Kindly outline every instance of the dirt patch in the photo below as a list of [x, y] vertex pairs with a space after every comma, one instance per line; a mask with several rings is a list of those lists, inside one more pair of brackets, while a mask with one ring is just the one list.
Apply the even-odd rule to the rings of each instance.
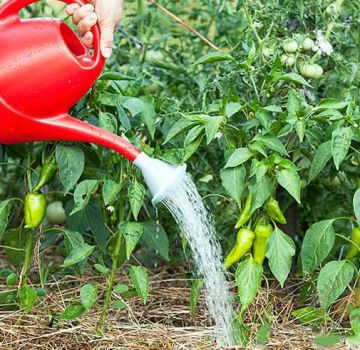
[[[189, 305], [190, 288], [184, 272], [171, 270], [150, 272], [151, 280], [147, 304], [143, 305], [137, 297], [126, 299], [126, 309], [118, 310], [111, 308], [108, 314], [105, 333], [102, 337], [95, 335], [96, 324], [100, 316], [106, 285], [103, 277], [94, 277], [90, 271], [83, 277], [65, 276], [60, 279], [50, 276], [47, 286], [47, 296], [41, 299], [29, 314], [25, 314], [20, 310], [0, 311], [0, 349], [69, 349], [73, 350], [102, 349], [193, 350], [208, 349], [218, 349], [212, 338], [214, 329], [205, 307], [204, 294], [200, 297], [198, 309], [194, 318], [190, 318]], [[338, 315], [334, 306], [332, 315], [335, 321], [316, 329], [299, 324], [291, 315], [297, 302], [302, 284], [301, 280], [293, 279], [282, 289], [273, 281], [269, 281], [269, 289], [262, 288], [245, 316], [245, 323], [249, 329], [252, 342], [246, 349], [317, 349], [313, 342], [313, 337], [347, 325], [346, 314]], [[70, 322], [54, 322], [54, 316], [62, 312], [65, 307], [79, 298], [79, 289], [86, 283], [93, 283], [99, 287], [99, 299], [95, 308], [85, 313], [77, 320]], [[258, 327], [266, 319], [271, 320], [270, 338], [267, 346], [253, 344]], [[339, 300], [343, 311], [350, 302], [350, 295]], [[130, 284], [129, 279], [117, 279], [116, 283]], [[350, 349], [344, 343], [332, 349]], [[233, 295], [236, 299], [236, 286], [232, 285]], [[0, 285], [1, 292], [7, 289], [4, 285]], [[120, 297], [113, 293], [113, 301]], [[243, 346], [235, 349], [245, 349]]]

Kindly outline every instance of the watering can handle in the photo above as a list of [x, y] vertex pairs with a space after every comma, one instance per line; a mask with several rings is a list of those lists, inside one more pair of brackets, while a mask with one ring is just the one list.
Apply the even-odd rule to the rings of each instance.
[[[27, 6], [41, 0], [7, 0], [0, 4], [0, 20], [11, 20], [11, 18], [19, 18], [18, 14], [20, 10]], [[97, 64], [101, 64], [102, 59], [101, 55], [100, 40], [100, 28], [97, 23], [92, 29], [94, 40], [93, 44], [94, 50], [94, 54], [92, 60]], [[65, 3], [70, 4], [75, 3], [81, 6], [89, 3], [84, 0], [60, 0]]]

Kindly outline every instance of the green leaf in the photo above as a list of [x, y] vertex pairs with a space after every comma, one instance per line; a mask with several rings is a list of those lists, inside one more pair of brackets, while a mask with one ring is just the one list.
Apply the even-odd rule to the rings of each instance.
[[190, 299], [190, 316], [193, 318], [197, 307], [198, 299], [200, 295], [201, 291], [203, 287], [204, 281], [203, 279], [199, 278], [200, 279], [195, 279], [192, 284], [190, 294], [189, 301]]
[[149, 289], [149, 280], [147, 272], [145, 268], [141, 266], [131, 266], [130, 269], [130, 278], [139, 296], [143, 302], [145, 305], [146, 303], [147, 297]]
[[277, 172], [276, 176], [278, 183], [292, 195], [297, 202], [300, 203], [300, 178], [297, 171], [293, 170], [284, 169]]
[[332, 153], [336, 169], [339, 169], [339, 167], [341, 163], [345, 158], [348, 152], [349, 148], [351, 144], [352, 132], [350, 127], [343, 127], [345, 128], [340, 128], [333, 131], [332, 135], [331, 146]]
[[266, 251], [266, 256], [269, 261], [269, 266], [272, 272], [282, 287], [290, 271], [292, 263], [292, 258], [295, 254], [295, 245], [292, 239], [277, 227], [275, 229], [270, 237], [268, 241], [268, 245]]
[[129, 287], [127, 285], [121, 284], [119, 284], [114, 286], [114, 291], [119, 294], [125, 293], [125, 292], [129, 291]]
[[340, 342], [341, 342], [341, 337], [338, 335], [334, 334], [331, 334], [327, 335], [322, 335], [315, 337], [313, 341], [315, 343], [313, 344], [319, 345], [326, 348], [330, 348], [334, 346], [336, 344]]
[[142, 238], [148, 246], [155, 250], [156, 253], [161, 255], [166, 261], [170, 261], [169, 252], [169, 242], [168, 237], [163, 227], [160, 223], [152, 221], [148, 221], [146, 222], [142, 222], [144, 232], [143, 233]]
[[10, 207], [9, 203], [13, 200], [12, 199], [8, 199], [1, 202], [0, 203], [0, 240], [1, 240], [6, 228], [8, 224], [8, 220], [10, 212]]
[[281, 75], [278, 80], [283, 80], [291, 82], [296, 84], [303, 85], [308, 87], [312, 87], [311, 86], [303, 77], [298, 74], [294, 73], [287, 73]]
[[203, 139], [204, 135], [200, 135], [199, 137], [189, 144], [185, 146], [184, 151], [184, 153], [182, 161], [183, 162], [187, 161], [197, 149], [200, 145]]
[[99, 79], [102, 80], [117, 80], [115, 81], [122, 80], [136, 80], [132, 77], [128, 76], [122, 74], [118, 72], [113, 71], [109, 71], [104, 73], [103, 73]]
[[103, 212], [100, 204], [100, 200], [92, 197], [89, 202], [87, 206], [81, 211], [69, 216], [71, 211], [73, 207], [73, 202], [71, 201], [68, 202], [65, 207], [66, 216], [67, 216], [66, 221], [68, 226], [71, 231], [85, 232], [85, 230], [89, 227], [91, 228], [92, 234], [97, 244], [101, 249], [106, 250], [106, 243], [110, 233], [104, 223]]
[[104, 202], [105, 206], [112, 204], [115, 199], [117, 195], [120, 191], [122, 187], [122, 185], [118, 183], [113, 180], [105, 180], [105, 181], [102, 188], [102, 195]]
[[255, 297], [260, 287], [262, 278], [263, 269], [261, 265], [259, 264], [250, 256], [250, 257], [238, 264], [235, 276], [237, 282], [238, 290], [240, 298], [242, 311], [246, 310]]
[[64, 235], [66, 239], [67, 245], [69, 247], [70, 253], [66, 258], [61, 266], [66, 267], [73, 265], [85, 259], [91, 254], [95, 247], [91, 246], [84, 242], [84, 240], [81, 234], [75, 231], [63, 230]]
[[319, 300], [322, 308], [326, 311], [329, 307], [344, 291], [353, 278], [354, 270], [353, 266], [345, 260], [340, 261], [332, 261], [327, 263], [321, 270], [318, 277], [317, 285], [317, 289], [319, 296]]
[[80, 296], [82, 303], [82, 304], [85, 309], [86, 310], [90, 310], [96, 301], [97, 299], [97, 291], [98, 293], [97, 287], [96, 287], [91, 284], [86, 284], [81, 288], [80, 292]]
[[263, 323], [265, 324], [261, 324], [257, 332], [256, 337], [256, 343], [259, 344], [267, 344], [269, 341], [271, 326], [270, 328], [270, 323]]
[[29, 286], [23, 286], [25, 287], [21, 287], [18, 294], [20, 302], [21, 308], [24, 308], [24, 312], [27, 313], [30, 311], [35, 304], [37, 299], [37, 294], [36, 289]]
[[8, 275], [6, 281], [6, 286], [8, 286], [8, 287], [15, 284], [18, 280], [19, 279], [19, 275], [15, 273], [12, 273]]
[[310, 182], [322, 171], [326, 164], [328, 162], [332, 155], [331, 146], [331, 141], [327, 141], [327, 142], [322, 143], [317, 150], [314, 156], [311, 166], [309, 177], [309, 182]]
[[270, 130], [269, 129], [271, 125], [271, 121], [269, 113], [263, 110], [262, 110], [255, 112], [255, 118], [263, 125], [266, 130]]
[[251, 213], [252, 213], [257, 209], [263, 206], [264, 202], [270, 197], [272, 188], [270, 179], [268, 176], [264, 175], [258, 180], [260, 181], [255, 181], [253, 180], [250, 184], [249, 190], [252, 194], [253, 192], [253, 197], [251, 207]]
[[184, 143], [184, 145], [185, 147], [192, 143], [195, 140], [202, 134], [203, 134], [205, 127], [204, 125], [195, 125], [188, 133], [185, 138]]
[[302, 266], [303, 272], [307, 274], [311, 274], [320, 264], [328, 255], [332, 248], [334, 244], [335, 240], [335, 232], [333, 226], [334, 218], [329, 220], [321, 221], [314, 224], [307, 231], [303, 240], [301, 251], [301, 256]]
[[184, 118], [182, 119], [181, 119], [174, 124], [169, 131], [163, 144], [167, 143], [168, 142], [173, 138], [178, 135], [185, 132], [190, 129], [199, 122], [192, 120]]
[[306, 126], [306, 122], [304, 120], [300, 120], [295, 123], [295, 130], [299, 138], [300, 143], [302, 143], [304, 139]]
[[242, 109], [243, 106], [240, 103], [236, 102], [230, 102], [226, 104], [225, 110], [225, 114], [227, 118], [229, 118], [235, 114]]
[[85, 311], [85, 309], [83, 305], [79, 303], [74, 303], [69, 305], [68, 305], [64, 311], [60, 316], [60, 320], [64, 320], [68, 321], [73, 320], [81, 316]]
[[353, 200], [354, 213], [356, 217], [359, 227], [360, 225], [360, 189], [357, 189], [357, 190], [354, 195]]
[[116, 134], [118, 129], [118, 125], [117, 120], [115, 116], [109, 113], [105, 112], [100, 112], [99, 115], [99, 127], [108, 131]]
[[230, 55], [227, 53], [217, 51], [219, 52], [213, 52], [202, 56], [193, 63], [193, 66], [201, 64], [210, 63], [221, 61], [228, 60], [234, 61], [234, 58]]
[[315, 324], [319, 325], [323, 324], [328, 320], [330, 320], [329, 316], [326, 313], [323, 309], [319, 309], [315, 307], [309, 306], [293, 311], [292, 314], [293, 316], [302, 323], [307, 324]]
[[101, 264], [94, 264], [94, 268], [99, 272], [102, 274], [106, 275], [108, 273], [109, 269], [105, 266]]
[[260, 138], [260, 141], [266, 146], [276, 152], [278, 152], [285, 155], [289, 155], [288, 154], [284, 146], [278, 137], [270, 137], [267, 136], [265, 137]]
[[246, 346], [248, 344], [249, 340], [249, 332], [239, 315], [235, 315], [232, 321], [231, 326], [231, 337], [234, 345]]
[[238, 148], [232, 153], [227, 162], [224, 168], [229, 168], [236, 167], [242, 164], [247, 161], [247, 160], [253, 156], [253, 153], [247, 148]]
[[143, 228], [142, 224], [135, 222], [122, 222], [119, 226], [119, 227], [123, 232], [126, 244], [126, 255], [127, 259], [129, 259], [131, 255], [132, 252], [136, 246], [143, 232]]
[[113, 302], [113, 306], [115, 309], [119, 309], [121, 310], [125, 308], [126, 308], [126, 303], [124, 301], [120, 300], [117, 300]]
[[350, 312], [349, 316], [350, 320], [350, 324], [354, 334], [356, 335], [354, 336], [359, 336], [360, 334], [360, 307], [358, 306], [357, 306]]
[[128, 97], [122, 104], [122, 106], [129, 111], [132, 117], [134, 117], [145, 110], [146, 109], [146, 105], [141, 99], [133, 97]]
[[209, 117], [206, 122], [205, 131], [206, 135], [207, 145], [209, 145], [214, 138], [219, 129], [220, 126], [222, 121], [223, 121], [223, 117], [221, 116], [212, 116], [214, 117]]
[[291, 90], [288, 95], [287, 106], [287, 110], [289, 115], [294, 116], [299, 116], [300, 113], [302, 109], [302, 106], [301, 101], [298, 96], [294, 91], [295, 90]]
[[267, 172], [268, 168], [268, 166], [262, 162], [258, 161], [257, 159], [253, 159], [252, 162], [250, 172], [250, 177], [256, 175], [256, 180], [258, 183]]
[[145, 194], [145, 189], [143, 185], [135, 180], [129, 187], [128, 192], [128, 196], [130, 204], [131, 210], [135, 219], [137, 220], [138, 215], [143, 203], [144, 198]]
[[76, 184], [83, 172], [84, 168], [85, 161], [85, 157], [83, 151], [76, 147], [71, 147], [58, 144], [56, 148], [56, 162], [59, 169], [60, 179], [63, 185], [65, 190], [65, 195]]
[[231, 196], [236, 202], [241, 209], [241, 197], [244, 189], [245, 183], [246, 169], [242, 166], [233, 168], [226, 169], [222, 169], [220, 173], [221, 181], [222, 179], [222, 184], [229, 196]]
[[96, 192], [98, 185], [98, 181], [96, 180], [85, 180], [81, 182], [77, 185], [77, 186], [74, 193], [74, 207], [71, 213], [69, 214], [71, 215], [84, 209], [87, 205], [88, 204], [92, 194]]
[[349, 103], [348, 101], [340, 101], [332, 98], [328, 98], [321, 101], [319, 105], [316, 108], [317, 110], [334, 109], [336, 110], [345, 108]]

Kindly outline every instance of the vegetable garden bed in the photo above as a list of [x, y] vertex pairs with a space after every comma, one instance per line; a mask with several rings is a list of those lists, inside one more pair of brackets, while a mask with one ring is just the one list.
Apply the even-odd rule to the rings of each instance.
[[[182, 266], [149, 271], [150, 285], [147, 304], [143, 305], [137, 297], [126, 299], [126, 308], [122, 310], [109, 309], [104, 336], [100, 337], [95, 334], [96, 323], [99, 319], [107, 284], [102, 276], [94, 276], [94, 272], [88, 269], [83, 276], [65, 276], [59, 279], [51, 278], [47, 285], [47, 294], [30, 313], [24, 314], [23, 310], [0, 311], [0, 349], [69, 349], [73, 350], [102, 349], [132, 349], [165, 350], [217, 349], [216, 344], [211, 340], [214, 330], [205, 307], [204, 293], [198, 298], [198, 305], [194, 318], [190, 318], [189, 303], [190, 288], [186, 276], [186, 272]], [[262, 349], [264, 345], [259, 344], [259, 327], [266, 317], [271, 316], [271, 328], [266, 349], [317, 349], [312, 340], [321, 334], [325, 334], [331, 329], [347, 324], [346, 306], [352, 303], [352, 296], [348, 295], [340, 299], [331, 312], [331, 317], [337, 322], [316, 328], [301, 324], [291, 315], [298, 303], [299, 293], [303, 284], [299, 279], [289, 279], [285, 288], [281, 289], [275, 281], [270, 281], [269, 292], [262, 288], [243, 319], [250, 330], [251, 343], [247, 349]], [[78, 299], [80, 288], [87, 283], [97, 284], [99, 292], [98, 305], [74, 321], [55, 321], [57, 316], [63, 312], [66, 306]], [[331, 349], [351, 349], [342, 342]], [[115, 283], [130, 284], [125, 275], [123, 280], [117, 279]], [[236, 286], [232, 285], [232, 295], [236, 297]], [[0, 267], [4, 267], [5, 260], [0, 258]], [[0, 290], [5, 290], [2, 279]], [[243, 346], [231, 349], [245, 349]], [[34, 273], [37, 267], [33, 266], [32, 270]]]

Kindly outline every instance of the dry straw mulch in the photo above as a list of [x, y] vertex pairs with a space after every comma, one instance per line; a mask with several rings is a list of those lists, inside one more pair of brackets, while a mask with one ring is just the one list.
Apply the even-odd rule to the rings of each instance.
[[[219, 349], [214, 342], [212, 337], [214, 329], [205, 307], [204, 295], [201, 295], [196, 316], [192, 319], [189, 313], [189, 297], [190, 289], [184, 272], [172, 270], [161, 270], [160, 272], [152, 271], [150, 289], [147, 305], [143, 305], [138, 298], [126, 299], [127, 308], [123, 310], [109, 309], [104, 337], [95, 336], [95, 327], [100, 315], [106, 284], [102, 277], [88, 275], [84, 277], [65, 276], [60, 279], [49, 278], [46, 297], [38, 302], [35, 308], [27, 315], [20, 310], [10, 311], [0, 311], [0, 349], [68, 349], [73, 350], [102, 349], [178, 350], [202, 350]], [[312, 341], [315, 336], [330, 329], [315, 330], [300, 324], [291, 316], [301, 285], [300, 280], [292, 280], [285, 289], [280, 289], [275, 282], [271, 282], [268, 290], [262, 288], [246, 315], [245, 321], [254, 336], [265, 315], [272, 319], [270, 342], [266, 345], [249, 345], [246, 349], [316, 349]], [[52, 315], [60, 314], [68, 304], [78, 300], [79, 290], [86, 283], [95, 283], [99, 289], [99, 298], [97, 306], [92, 310], [85, 313], [77, 320], [70, 322], [51, 323]], [[335, 315], [339, 326], [345, 319], [345, 314]], [[344, 343], [332, 349], [349, 349]], [[339, 302], [348, 304], [350, 299], [348, 295]], [[131, 283], [125, 278], [115, 283]], [[0, 284], [0, 291], [5, 290], [5, 286]], [[233, 286], [234, 296], [237, 289]], [[341, 311], [346, 308], [342, 304]], [[239, 346], [235, 349], [245, 349]], [[118, 297], [114, 294], [113, 299]]]

